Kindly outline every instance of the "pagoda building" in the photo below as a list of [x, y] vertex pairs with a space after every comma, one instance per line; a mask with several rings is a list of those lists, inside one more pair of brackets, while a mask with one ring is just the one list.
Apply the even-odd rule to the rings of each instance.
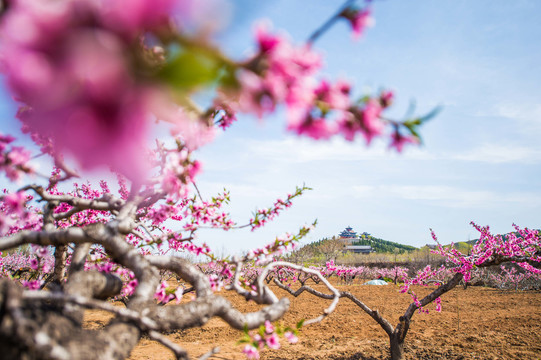
[[348, 226], [346, 229], [339, 233], [339, 238], [349, 240], [349, 242], [353, 243], [358, 237], [357, 233], [354, 231], [353, 231], [352, 227]]
[[339, 233], [340, 238], [356, 238], [358, 237], [356, 232], [354, 231], [353, 231], [352, 227], [348, 226], [346, 229]]

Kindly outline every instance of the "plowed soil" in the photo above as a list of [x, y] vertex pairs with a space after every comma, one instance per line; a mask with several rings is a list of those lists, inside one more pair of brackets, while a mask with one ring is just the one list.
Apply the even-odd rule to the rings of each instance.
[[[430, 314], [415, 314], [406, 340], [405, 353], [408, 359], [541, 359], [541, 292], [503, 291], [479, 287], [456, 288], [442, 297], [443, 312], [435, 312], [433, 304], [429, 305]], [[332, 359], [337, 360], [384, 359], [388, 357], [388, 337], [378, 324], [348, 299], [341, 299], [335, 311], [322, 322], [303, 328], [299, 336], [300, 340], [297, 344], [286, 344], [285, 339], [280, 350], [264, 350], [261, 354], [261, 359]], [[175, 332], [167, 336], [187, 350], [192, 357], [200, 356], [218, 345], [221, 350], [210, 359], [244, 359], [241, 346], [236, 344], [243, 332], [232, 329], [220, 319], [213, 319], [201, 328]], [[336, 285], [340, 290], [349, 291], [370, 307], [377, 310], [395, 326], [412, 299], [406, 294], [399, 294], [397, 286], [366, 286], [354, 285]], [[319, 299], [305, 292], [296, 299], [271, 285], [277, 296], [290, 296], [291, 304], [290, 310], [281, 322], [282, 326], [293, 326], [298, 320], [316, 317], [330, 304], [329, 300]], [[130, 360], [153, 359], [175, 359], [170, 351], [154, 341], [142, 339], [131, 355]], [[219, 294], [228, 298], [236, 308], [244, 312], [255, 311], [261, 307], [223, 291]], [[104, 326], [109, 318], [107, 313], [99, 311], [89, 311], [86, 316], [87, 326], [93, 328]], [[427, 294], [431, 288], [412, 288], [421, 296]], [[313, 286], [323, 291], [324, 287], [320, 285]]]

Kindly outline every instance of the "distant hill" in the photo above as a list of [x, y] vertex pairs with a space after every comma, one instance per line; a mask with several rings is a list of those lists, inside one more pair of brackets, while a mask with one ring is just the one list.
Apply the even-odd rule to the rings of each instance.
[[[370, 245], [376, 253], [394, 253], [396, 248], [399, 254], [409, 251], [417, 250], [417, 248], [415, 247], [377, 238], [371, 235], [362, 235], [360, 238], [354, 239], [352, 245]], [[329, 247], [330, 243], [335, 242], [342, 242], [343, 245], [343, 239], [339, 239], [335, 237], [330, 239], [326, 238], [307, 244], [306, 247], [310, 248], [318, 252], [325, 252]]]
[[[472, 240], [474, 241], [458, 242], [454, 243], [454, 246], [452, 246], [463, 254], [469, 254], [473, 246], [477, 240]], [[446, 248], [450, 246], [450, 244], [448, 245], [444, 245]]]
[[415, 247], [377, 238], [371, 235], [362, 235], [359, 239], [355, 239], [354, 245], [369, 245], [378, 253], [394, 253], [396, 250], [399, 253], [403, 253], [409, 251], [417, 250], [417, 248]]

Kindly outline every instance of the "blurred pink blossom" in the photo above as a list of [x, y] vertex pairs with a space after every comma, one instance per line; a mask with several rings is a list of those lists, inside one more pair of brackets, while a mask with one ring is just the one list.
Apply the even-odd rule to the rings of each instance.
[[293, 344], [297, 343], [299, 339], [298, 338], [294, 333], [290, 331], [286, 331], [284, 334], [284, 336], [288, 341], [289, 343]]
[[15, 214], [19, 216], [23, 216], [25, 212], [25, 205], [27, 198], [26, 194], [22, 191], [13, 193], [7, 194], [3, 197], [3, 201], [11, 214]]
[[270, 321], [268, 320], [266, 320], [264, 324], [265, 328], [265, 332], [268, 334], [272, 334], [274, 331], [274, 327]]
[[43, 1], [16, 0], [12, 2], [0, 25], [0, 31], [4, 34], [1, 50], [2, 69], [5, 73], [8, 85], [17, 100], [22, 103], [18, 116], [29, 132], [52, 139], [56, 151], [67, 151], [85, 168], [93, 168], [105, 164], [133, 179], [145, 176], [148, 167], [143, 159], [149, 117], [155, 103], [154, 98], [161, 95], [159, 90], [137, 79], [132, 72], [132, 60], [130, 56], [136, 35], [165, 21], [176, 0], [160, 0], [151, 2], [144, 0], [133, 0], [127, 8], [122, 1], [95, 1], [91, 0]]
[[274, 333], [273, 334], [268, 337], [267, 336], [266, 342], [267, 346], [271, 349], [278, 349], [280, 348], [280, 344], [278, 335]]
[[419, 144], [419, 139], [413, 136], [408, 136], [400, 134], [397, 130], [391, 136], [392, 141], [391, 142], [389, 146], [389, 148], [395, 148], [400, 153], [403, 149], [404, 145], [409, 144]]
[[248, 344], [244, 346], [243, 353], [246, 355], [247, 359], [258, 359], [260, 358], [259, 351], [253, 346]]
[[361, 37], [365, 29], [374, 25], [374, 20], [371, 16], [371, 8], [359, 9], [347, 8], [341, 15], [350, 22], [352, 28], [353, 34], [353, 38], [357, 39]]

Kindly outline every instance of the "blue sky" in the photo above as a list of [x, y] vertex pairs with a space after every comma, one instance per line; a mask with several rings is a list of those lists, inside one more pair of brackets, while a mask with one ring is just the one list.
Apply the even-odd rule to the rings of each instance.
[[[265, 207], [303, 183], [314, 189], [298, 200], [274, 222], [257, 231], [203, 231], [199, 236], [219, 253], [228, 254], [264, 245], [286, 231], [294, 232], [302, 225], [318, 219], [318, 227], [304, 242], [335, 235], [349, 224], [358, 232], [364, 231], [385, 239], [419, 247], [431, 241], [429, 228], [433, 228], [444, 243], [476, 238], [478, 233], [468, 224], [472, 220], [490, 226], [496, 232], [510, 232], [512, 224], [540, 228], [541, 198], [540, 178], [541, 144], [538, 139], [541, 128], [541, 23], [537, 20], [541, 10], [540, 1], [418, 1], [383, 0], [372, 2], [376, 26], [367, 30], [361, 41], [353, 42], [346, 22], [336, 25], [315, 44], [325, 55], [325, 77], [351, 80], [359, 95], [366, 89], [393, 88], [398, 98], [390, 114], [400, 117], [413, 99], [420, 115], [441, 104], [444, 110], [421, 130], [425, 145], [419, 148], [409, 148], [401, 155], [388, 151], [386, 143], [378, 142], [368, 149], [362, 141], [352, 143], [337, 139], [327, 142], [316, 142], [286, 134], [283, 111], [261, 122], [245, 116], [214, 142], [199, 151], [204, 171], [199, 180], [200, 191], [208, 197], [225, 187], [232, 192], [231, 213], [240, 224], [247, 221], [255, 208]], [[277, 29], [285, 29], [299, 44], [336, 10], [340, 2], [325, 0], [302, 0], [262, 1], [233, 1], [233, 13], [228, 30], [219, 37], [227, 52], [235, 57], [249, 52], [253, 42], [251, 23], [261, 17], [269, 18]], [[2, 132], [13, 128], [14, 108], [1, 93]]]
[[[353, 81], [359, 94], [368, 88], [390, 87], [396, 91], [397, 100], [392, 113], [396, 118], [405, 113], [410, 101], [416, 101], [418, 113], [424, 113], [438, 105], [443, 105], [443, 112], [421, 130], [425, 144], [420, 148], [409, 148], [401, 156], [387, 150], [384, 142], [367, 149], [362, 141], [351, 143], [345, 141], [315, 142], [285, 134], [283, 114], [266, 119], [262, 125], [256, 120], [244, 118], [214, 143], [200, 151], [205, 165], [200, 186], [208, 194], [227, 186], [232, 195], [232, 214], [238, 219], [248, 219], [252, 209], [272, 204], [273, 199], [305, 183], [314, 189], [299, 200], [275, 222], [257, 232], [205, 233], [201, 237], [227, 252], [264, 244], [280, 233], [296, 230], [299, 225], [318, 219], [319, 225], [306, 241], [312, 241], [336, 234], [349, 224], [359, 232], [366, 231], [382, 238], [416, 246], [431, 242], [429, 228], [433, 228], [443, 242], [460, 241], [477, 238], [477, 232], [468, 224], [472, 220], [491, 227], [496, 232], [510, 232], [513, 224], [538, 228], [541, 205], [540, 177], [541, 145], [537, 138], [541, 127], [541, 48], [539, 44], [541, 3], [536, 1], [375, 1], [373, 7], [376, 25], [367, 31], [361, 41], [352, 42], [347, 23], [339, 23], [315, 44], [326, 56], [325, 75], [332, 78], [340, 77]], [[239, 1], [233, 20], [234, 27], [223, 38], [232, 54], [244, 51], [251, 46], [251, 34], [246, 29], [252, 21], [260, 17], [270, 18], [276, 29], [284, 29], [300, 43], [335, 10], [339, 3], [324, 0], [268, 2]]]

